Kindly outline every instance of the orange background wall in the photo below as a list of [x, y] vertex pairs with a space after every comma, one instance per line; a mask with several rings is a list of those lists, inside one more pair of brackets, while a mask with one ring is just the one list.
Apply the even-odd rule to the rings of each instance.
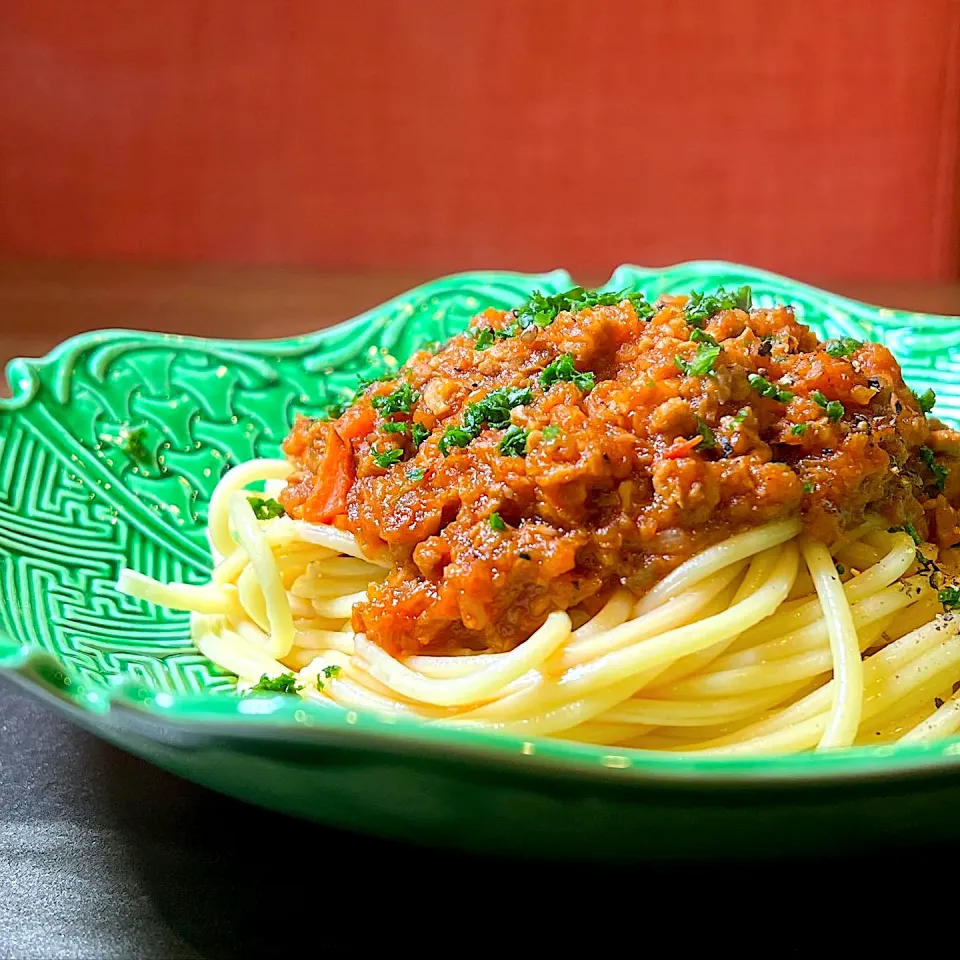
[[303, 263], [329, 267], [414, 267], [439, 271], [477, 266], [606, 270], [618, 262], [662, 263], [694, 257], [734, 258], [805, 277], [949, 278], [958, 274], [958, 135], [960, 131], [960, 3], [953, 0], [358, 0], [339, 3], [304, 0], [4, 0], [0, 5], [0, 256]]

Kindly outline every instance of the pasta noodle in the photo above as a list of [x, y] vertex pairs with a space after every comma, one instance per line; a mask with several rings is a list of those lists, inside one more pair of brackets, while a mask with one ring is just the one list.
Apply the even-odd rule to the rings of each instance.
[[[829, 547], [807, 537], [795, 520], [777, 521], [731, 537], [683, 563], [639, 600], [622, 587], [575, 630], [577, 611], [552, 613], [530, 638], [509, 652], [455, 656], [394, 656], [351, 629], [351, 610], [369, 585], [384, 578], [387, 561], [367, 559], [350, 533], [280, 517], [258, 521], [248, 501], [250, 484], [287, 477], [286, 461], [259, 460], [234, 469], [223, 478], [211, 502], [209, 530], [218, 562], [208, 585], [162, 584], [133, 570], [122, 571], [118, 589], [144, 600], [190, 611], [194, 642], [204, 655], [238, 676], [241, 688], [291, 673], [299, 695], [333, 709], [361, 709], [445, 724], [640, 748], [720, 754], [781, 752], [897, 739], [916, 743], [960, 730], [960, 695], [949, 688], [960, 671], [960, 621], [936, 607], [936, 593], [916, 571], [916, 548], [907, 533], [887, 533], [874, 521]], [[932, 697], [946, 690], [944, 705], [934, 708]], [[850, 567], [838, 573], [840, 556]]]

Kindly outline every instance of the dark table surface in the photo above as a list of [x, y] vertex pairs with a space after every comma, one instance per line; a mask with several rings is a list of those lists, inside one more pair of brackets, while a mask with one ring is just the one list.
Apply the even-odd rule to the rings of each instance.
[[[407, 953], [461, 953], [472, 947], [509, 954], [516, 945], [539, 950], [588, 946], [594, 954], [626, 939], [631, 953], [648, 952], [652, 935], [670, 937], [671, 951], [706, 940], [715, 948], [733, 942], [742, 954], [772, 956], [824, 953], [823, 931], [840, 915], [843, 939], [852, 938], [862, 948], [889, 946], [894, 914], [904, 916], [913, 898], [934, 893], [956, 861], [957, 848], [932, 847], [902, 852], [879, 850], [868, 858], [795, 862], [601, 866], [486, 860], [357, 837], [272, 814], [214, 794], [134, 759], [64, 721], [25, 693], [0, 685], [0, 958], [121, 958], [125, 960], [293, 956], [335, 947], [359, 953], [385, 946]], [[415, 278], [405, 276], [323, 277], [300, 271], [233, 271], [221, 269], [0, 265], [0, 362], [14, 355], [37, 355], [69, 334], [107, 324], [214, 334], [229, 329], [234, 336], [299, 332], [333, 322], [406, 288]], [[960, 290], [957, 286], [833, 284], [836, 289], [894, 306], [960, 312]], [[302, 849], [313, 866], [300, 873], [289, 851]], [[861, 911], [896, 904], [874, 924]]]

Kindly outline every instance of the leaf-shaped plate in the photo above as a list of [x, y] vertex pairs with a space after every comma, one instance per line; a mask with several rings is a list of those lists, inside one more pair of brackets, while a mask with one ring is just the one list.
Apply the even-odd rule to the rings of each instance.
[[[568, 856], [667, 856], [730, 851], [765, 854], [820, 845], [846, 846], [882, 836], [887, 842], [929, 835], [960, 835], [960, 742], [725, 760], [626, 751], [548, 740], [530, 741], [327, 711], [287, 696], [242, 699], [234, 695], [234, 680], [201, 656], [190, 644], [187, 617], [118, 595], [113, 586], [122, 565], [162, 579], [203, 582], [211, 568], [204, 532], [209, 497], [224, 468], [255, 456], [274, 456], [297, 410], [313, 414], [351, 389], [359, 374], [401, 363], [419, 343], [448, 338], [485, 306], [513, 306], [535, 289], [553, 293], [574, 285], [565, 271], [547, 274], [471, 273], [431, 282], [330, 330], [281, 341], [218, 341], [120, 331], [96, 332], [67, 341], [42, 360], [14, 360], [8, 370], [13, 396], [0, 404], [0, 669], [103, 737], [193, 780], [263, 805], [353, 829], [441, 844]], [[870, 307], [763, 271], [723, 263], [697, 262], [656, 270], [622, 266], [606, 288], [643, 290], [651, 300], [664, 293], [750, 283], [758, 305], [789, 301], [819, 333], [883, 340], [894, 349], [913, 388], [936, 387], [940, 417], [960, 419], [960, 320]], [[139, 441], [132, 450], [114, 441], [131, 427]]]

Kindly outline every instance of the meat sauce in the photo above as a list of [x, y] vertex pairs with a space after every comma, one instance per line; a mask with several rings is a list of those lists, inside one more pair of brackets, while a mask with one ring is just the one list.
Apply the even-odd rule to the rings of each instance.
[[960, 436], [924, 415], [924, 403], [907, 388], [893, 354], [879, 344], [820, 340], [785, 307], [752, 310], [726, 304], [711, 316], [686, 297], [664, 297], [653, 307], [637, 296], [581, 308], [575, 299], [552, 319], [488, 309], [439, 350], [414, 353], [394, 381], [373, 384], [335, 421], [298, 418], [283, 448], [296, 468], [280, 500], [290, 515], [350, 530], [369, 554], [389, 554], [395, 568], [354, 610], [354, 627], [391, 652], [504, 651], [522, 642], [556, 609], [597, 608], [617, 583], [641, 593], [685, 559], [737, 531], [777, 519], [800, 515], [808, 533], [828, 543], [872, 511], [946, 547], [959, 541]]

